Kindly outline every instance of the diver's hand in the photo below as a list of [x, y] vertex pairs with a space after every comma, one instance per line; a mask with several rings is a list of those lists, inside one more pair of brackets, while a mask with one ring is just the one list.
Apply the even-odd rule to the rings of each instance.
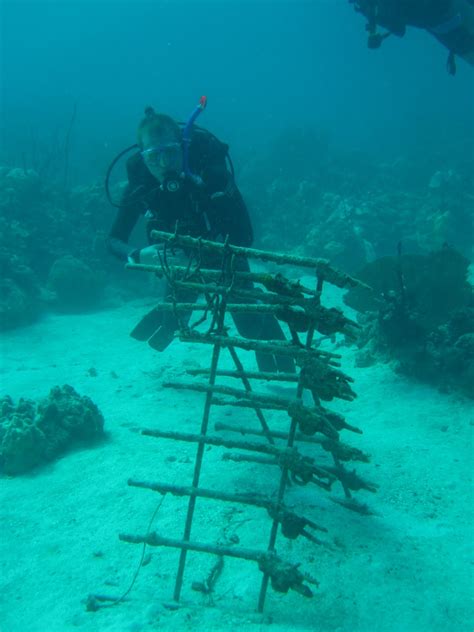
[[160, 265], [160, 260], [158, 252], [160, 247], [157, 245], [152, 245], [147, 247], [140, 249], [138, 253], [138, 261], [140, 264], [151, 265]]
[[134, 256], [130, 256], [128, 262], [131, 263], [159, 266], [163, 260], [169, 265], [173, 265], [178, 266], [183, 265], [187, 265], [188, 259], [186, 255], [180, 250], [173, 249], [173, 251], [168, 251], [165, 260], [163, 245], [154, 244], [146, 247], [135, 252]]

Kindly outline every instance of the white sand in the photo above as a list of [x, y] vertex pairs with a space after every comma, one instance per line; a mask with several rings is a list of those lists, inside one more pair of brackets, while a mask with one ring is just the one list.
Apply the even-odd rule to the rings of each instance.
[[[373, 454], [371, 464], [356, 464], [358, 472], [381, 486], [377, 495], [362, 491], [355, 495], [380, 515], [360, 516], [329, 501], [327, 493], [314, 486], [289, 488], [286, 503], [329, 530], [324, 536], [333, 548], [320, 547], [302, 538], [289, 542], [279, 535], [276, 548], [283, 558], [302, 562], [302, 568], [320, 581], [312, 600], [291, 592], [284, 596], [269, 589], [264, 616], [255, 614], [261, 576], [253, 562], [227, 560], [211, 599], [190, 589], [191, 582], [205, 580], [215, 559], [191, 552], [188, 557], [180, 609], [171, 611], [162, 606], [172, 598], [178, 555], [174, 549], [148, 548], [152, 560], [142, 568], [132, 592], [121, 605], [87, 613], [84, 601], [89, 593], [119, 595], [128, 587], [140, 557], [141, 547], [119, 542], [118, 533], [144, 533], [161, 496], [153, 492], [127, 487], [127, 477], [190, 485], [195, 446], [140, 436], [135, 429], [143, 426], [199, 432], [204, 395], [161, 388], [164, 379], [183, 378], [185, 366], [208, 366], [211, 350], [175, 343], [162, 355], [131, 339], [127, 333], [145, 311], [144, 303], [82, 316], [49, 316], [34, 326], [2, 335], [0, 351], [1, 394], [34, 398], [46, 396], [52, 386], [68, 383], [98, 404], [106, 420], [107, 440], [94, 448], [81, 449], [25, 476], [0, 478], [1, 632], [31, 632], [183, 630], [302, 630], [352, 632], [401, 631], [464, 631], [473, 630], [472, 581], [472, 402], [414, 384], [381, 365], [366, 369], [354, 368], [354, 350], [343, 348], [343, 369], [356, 379], [357, 401], [328, 404], [365, 431], [362, 437], [344, 431], [342, 439]], [[193, 539], [226, 544], [232, 539], [249, 548], [266, 548], [271, 523], [262, 510], [198, 500]], [[278, 476], [277, 468], [221, 461], [222, 449], [210, 448], [205, 455], [202, 485], [220, 489], [274, 491]], [[183, 530], [186, 500], [166, 496], [153, 525], [164, 536], [180, 538]], [[214, 408], [211, 419], [258, 426], [251, 413]], [[278, 413], [269, 416], [272, 427], [285, 427], [285, 417]]]

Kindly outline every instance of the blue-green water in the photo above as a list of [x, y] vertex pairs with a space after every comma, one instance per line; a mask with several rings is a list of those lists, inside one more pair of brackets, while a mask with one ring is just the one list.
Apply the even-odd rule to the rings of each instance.
[[[447, 50], [427, 32], [409, 28], [404, 38], [389, 37], [379, 50], [367, 50], [363, 19], [347, 1], [77, 1], [5, 1], [0, 6], [1, 50], [0, 177], [0, 632], [215, 630], [347, 632], [466, 631], [473, 628], [472, 508], [474, 341], [472, 278], [474, 187], [474, 69], [458, 57], [456, 77], [446, 73]], [[216, 556], [189, 552], [179, 604], [172, 600], [179, 555], [174, 547], [137, 547], [119, 540], [119, 534], [145, 534], [150, 530], [170, 539], [182, 539], [188, 499], [134, 488], [127, 479], [190, 486], [197, 445], [140, 435], [141, 428], [199, 434], [206, 398], [203, 392], [166, 388], [169, 382], [205, 383], [206, 378], [188, 374], [211, 366], [211, 347], [175, 340], [162, 354], [129, 336], [131, 330], [162, 296], [164, 285], [150, 274], [128, 270], [107, 251], [106, 242], [116, 211], [107, 201], [102, 183], [113, 156], [136, 141], [136, 128], [146, 105], [185, 121], [204, 93], [209, 103], [197, 122], [229, 144], [238, 186], [247, 205], [255, 234], [254, 247], [300, 256], [327, 259], [336, 268], [378, 287], [371, 313], [359, 301], [357, 314], [333, 285], [325, 282], [320, 303], [337, 308], [361, 326], [357, 342], [340, 333], [333, 335], [317, 320], [317, 349], [340, 355], [338, 368], [358, 398], [321, 398], [323, 406], [363, 433], [340, 430], [341, 441], [369, 455], [371, 459], [344, 463], [378, 491], [352, 489], [362, 513], [345, 509], [342, 485], [301, 484], [301, 473], [285, 491], [286, 508], [311, 521], [306, 528], [320, 543], [302, 536], [287, 540], [278, 530], [275, 551], [303, 572], [314, 597], [268, 589], [263, 613], [256, 612], [262, 576], [257, 563], [228, 556], [209, 588]], [[263, 508], [198, 498], [190, 540], [234, 550], [266, 551], [273, 522]], [[275, 465], [223, 459], [226, 447], [206, 446], [199, 487], [231, 493], [257, 493], [276, 499], [281, 470]], [[77, 424], [91, 420], [79, 405], [66, 415], [49, 391], [66, 383], [97, 406], [103, 416], [105, 434], [84, 441]], [[211, 407], [209, 434], [237, 441], [263, 441], [261, 437], [214, 429], [215, 422], [260, 429], [259, 421], [252, 409], [227, 405]], [[251, 261], [252, 271], [282, 273], [314, 289], [315, 279], [308, 269]], [[254, 381], [252, 389], [279, 402], [295, 399], [295, 383]], [[274, 407], [263, 411], [271, 431], [289, 432], [290, 416]], [[319, 445], [299, 443], [299, 449], [324, 469], [337, 465]], [[126, 176], [122, 159], [109, 181], [114, 201], [120, 199]], [[142, 219], [129, 239], [136, 249], [147, 245]], [[258, 370], [253, 352], [238, 351], [246, 370]], [[218, 368], [233, 370], [232, 357], [223, 349]], [[335, 437], [327, 426], [315, 435], [321, 441]], [[218, 384], [236, 388], [236, 380], [218, 377]], [[304, 405], [315, 405], [306, 391]], [[238, 335], [229, 318], [230, 335]]]

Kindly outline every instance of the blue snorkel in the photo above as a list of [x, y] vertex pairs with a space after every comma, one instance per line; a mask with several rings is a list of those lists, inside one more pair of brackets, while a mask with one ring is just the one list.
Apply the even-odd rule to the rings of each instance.
[[196, 185], [201, 186], [203, 183], [200, 176], [191, 172], [189, 165], [189, 148], [191, 141], [192, 126], [199, 115], [205, 108], [207, 104], [207, 96], [201, 96], [199, 103], [194, 109], [183, 130], [182, 137], [183, 168], [184, 176], [191, 179]]

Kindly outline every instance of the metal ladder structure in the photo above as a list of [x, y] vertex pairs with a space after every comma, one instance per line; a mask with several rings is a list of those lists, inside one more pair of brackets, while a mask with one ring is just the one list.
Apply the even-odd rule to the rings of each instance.
[[[173, 311], [180, 324], [177, 334], [182, 342], [212, 347], [210, 368], [189, 369], [190, 381], [164, 383], [165, 387], [203, 392], [205, 399], [199, 432], [192, 434], [169, 430], [142, 428], [142, 434], [164, 440], [191, 442], [196, 445], [192, 483], [182, 486], [132, 479], [128, 485], [182, 497], [187, 501], [186, 517], [181, 538], [167, 538], [154, 531], [144, 535], [120, 534], [120, 539], [126, 542], [181, 549], [173, 594], [175, 602], [180, 600], [188, 550], [219, 556], [207, 583], [216, 579], [227, 556], [255, 562], [262, 573], [257, 610], [263, 612], [269, 582], [275, 591], [285, 593], [291, 589], [308, 598], [313, 595], [310, 585], [317, 585], [317, 580], [299, 569], [300, 564], [283, 559], [276, 552], [278, 533], [289, 539], [304, 537], [316, 545], [324, 544], [311, 531], [327, 531], [309, 518], [295, 513], [284, 504], [287, 488], [293, 485], [313, 485], [327, 493], [340, 484], [343, 497], [331, 499], [358, 513], [371, 513], [367, 505], [356, 500], [352, 493], [360, 489], [376, 491], [376, 485], [365, 480], [343, 464], [352, 461], [369, 462], [368, 455], [340, 440], [341, 431], [362, 432], [346, 422], [341, 414], [331, 411], [321, 403], [336, 398], [352, 401], [356, 396], [351, 387], [352, 379], [341, 371], [338, 354], [319, 349], [320, 340], [340, 334], [353, 338], [358, 326], [337, 309], [324, 307], [321, 301], [324, 285], [328, 283], [343, 289], [361, 285], [359, 281], [332, 268], [326, 260], [239, 247], [161, 231], [153, 231], [152, 238], [164, 244], [159, 266], [129, 264], [130, 268], [152, 272], [166, 278], [171, 291], [168, 301], [157, 305], [155, 309]], [[197, 501], [202, 498], [260, 508], [268, 513], [270, 521], [267, 550], [256, 550], [191, 539]], [[269, 489], [268, 494], [231, 493], [199, 486], [207, 446], [218, 446], [240, 452], [224, 454], [223, 469], [227, 461], [246, 461], [273, 467], [277, 472], [274, 489]], [[226, 314], [239, 313], [270, 314], [289, 327], [291, 341], [257, 340], [229, 335]], [[247, 371], [238, 356], [238, 349], [291, 357], [297, 370], [293, 373]], [[249, 271], [249, 266], [236, 265], [244, 259], [305, 268], [315, 275], [314, 288], [305, 287], [298, 281], [290, 281], [282, 275]], [[215, 423], [214, 432], [210, 432], [210, 412], [222, 406], [253, 409], [259, 424], [253, 427]], [[296, 386], [294, 398], [275, 396], [262, 387], [262, 383], [284, 383]], [[286, 431], [271, 430], [264, 411], [281, 411], [289, 423]], [[174, 265], [173, 248], [183, 249], [190, 258], [186, 266]], [[181, 292], [191, 292], [205, 296], [205, 302], [179, 302]], [[223, 351], [229, 351], [235, 369], [219, 369]], [[180, 318], [191, 311], [204, 313], [195, 324], [189, 325]], [[227, 439], [219, 431], [249, 435], [256, 440]], [[240, 388], [219, 384], [219, 377], [241, 382]], [[308, 449], [314, 450], [314, 457], [306, 455]], [[212, 584], [202, 588], [212, 590]]]

